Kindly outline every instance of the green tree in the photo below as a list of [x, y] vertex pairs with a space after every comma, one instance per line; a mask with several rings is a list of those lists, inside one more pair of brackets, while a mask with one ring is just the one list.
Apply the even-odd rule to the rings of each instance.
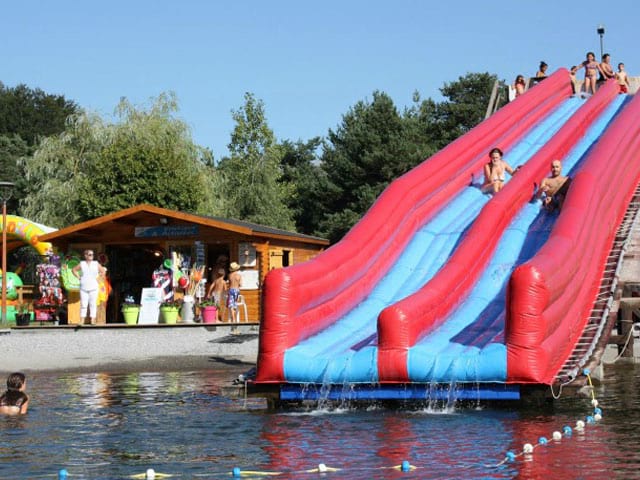
[[323, 210], [322, 219], [317, 232], [333, 241], [339, 240], [362, 216], [391, 181], [410, 170], [433, 151], [417, 108], [400, 113], [389, 96], [382, 92], [374, 92], [372, 102], [359, 101], [345, 116], [336, 131], [330, 131], [321, 158], [321, 165], [327, 177], [325, 196], [320, 206]]
[[120, 122], [106, 125], [100, 117], [83, 113], [71, 118], [64, 133], [44, 139], [33, 157], [25, 159], [24, 166], [30, 191], [23, 204], [24, 215], [36, 221], [55, 227], [60, 227], [99, 216], [140, 203], [148, 203], [158, 206], [201, 213], [215, 213], [211, 193], [216, 182], [210, 154], [192, 143], [188, 129], [184, 123], [172, 117], [178, 106], [173, 95], [160, 95], [148, 110], [135, 108], [123, 99], [117, 109]]
[[64, 131], [67, 118], [71, 115], [78, 113], [79, 108], [73, 101], [67, 100], [64, 96], [48, 94], [39, 89], [31, 89], [22, 83], [14, 88], [9, 88], [0, 83], [0, 135], [18, 135], [30, 146], [36, 145], [39, 138], [57, 134]]
[[291, 186], [293, 191], [288, 200], [288, 207], [292, 214], [296, 225], [296, 231], [311, 235], [318, 234], [318, 227], [322, 221], [322, 209], [317, 207], [324, 201], [328, 186], [327, 175], [319, 165], [319, 160], [316, 153], [322, 142], [318, 136], [306, 142], [301, 141], [293, 142], [286, 140], [281, 144], [284, 151], [282, 162], [283, 173], [282, 182]]
[[27, 183], [27, 194], [21, 203], [22, 214], [29, 219], [54, 227], [61, 228], [84, 219], [79, 212], [79, 185], [84, 177], [92, 171], [103, 144], [109, 134], [109, 130], [100, 117], [92, 114], [81, 113], [70, 117], [66, 129], [62, 134], [43, 138], [33, 156], [22, 159], [21, 166], [24, 170]]
[[13, 190], [7, 206], [8, 211], [12, 213], [19, 213], [19, 200], [25, 196], [26, 182], [20, 164], [20, 159], [29, 155], [32, 150], [22, 138], [16, 134], [11, 135], [0, 135], [0, 171], [1, 173], [0, 180], [13, 182], [15, 186]]
[[498, 76], [486, 72], [484, 73], [468, 73], [454, 82], [445, 83], [440, 90], [446, 100], [438, 104], [436, 115], [441, 140], [439, 145], [439, 149], [447, 145], [457, 138], [470, 130], [478, 124], [483, 121], [490, 98], [492, 89]]
[[207, 203], [211, 189], [210, 177], [211, 171], [206, 167], [205, 152], [194, 144], [185, 123], [172, 117], [177, 110], [177, 104], [173, 95], [161, 95], [148, 110], [137, 109], [123, 98], [118, 108], [120, 123], [110, 127], [107, 141], [102, 144], [89, 175], [84, 175], [80, 183], [78, 205], [81, 218], [92, 218], [138, 204], [145, 203], [172, 209], [194, 212], [200, 212], [202, 204]]
[[69, 116], [78, 112], [78, 106], [73, 102], [65, 99], [64, 96], [48, 94], [39, 89], [32, 89], [23, 84], [17, 86], [13, 88], [8, 88], [0, 82], [0, 168], [2, 172], [2, 180], [14, 182], [15, 186], [7, 208], [12, 212], [20, 214], [19, 205], [21, 200], [27, 193], [25, 173], [22, 169], [20, 159], [32, 155], [40, 139], [50, 135], [58, 134], [65, 130], [66, 121]]
[[218, 170], [223, 175], [225, 197], [227, 201], [225, 208], [225, 216], [290, 230], [295, 229], [291, 213], [287, 207], [287, 202], [293, 193], [290, 184], [282, 181], [283, 172], [281, 163], [284, 153], [284, 148], [276, 143], [275, 136], [266, 121], [263, 102], [256, 99], [250, 92], [244, 95], [245, 103], [239, 110], [231, 112], [236, 123], [228, 147], [231, 155], [220, 162]]

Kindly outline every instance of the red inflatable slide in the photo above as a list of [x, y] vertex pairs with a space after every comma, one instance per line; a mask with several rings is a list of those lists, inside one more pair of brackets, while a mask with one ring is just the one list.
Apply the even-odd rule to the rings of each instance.
[[513, 178], [498, 195], [494, 196], [483, 209], [452, 256], [432, 280], [414, 294], [388, 307], [381, 312], [378, 323], [379, 337], [378, 365], [380, 382], [408, 382], [407, 359], [408, 350], [421, 338], [445, 320], [467, 295], [483, 272], [505, 229], [521, 209], [532, 197], [535, 187], [548, 172], [551, 161], [565, 156], [585, 133], [591, 123], [608, 105], [618, 92], [616, 81], [610, 81], [601, 87], [596, 95], [583, 105], [580, 109], [562, 128]]
[[550, 238], [536, 256], [516, 269], [511, 277], [507, 299], [506, 333], [508, 376], [509, 382], [550, 384], [582, 332], [594, 302], [614, 235], [640, 178], [640, 99], [637, 94], [602, 136], [574, 177], [561, 213]]
[[497, 145], [506, 150], [572, 93], [567, 70], [561, 69], [523, 96], [499, 110], [496, 114], [394, 182], [386, 189], [359, 223], [338, 243], [311, 261], [284, 269], [273, 270], [267, 275], [264, 286], [263, 321], [261, 326], [257, 382], [284, 382], [283, 361], [285, 351], [299, 342], [326, 328], [362, 301], [385, 274], [419, 227], [435, 215], [447, 201], [468, 185], [472, 175], [480, 170], [485, 162], [487, 151]]

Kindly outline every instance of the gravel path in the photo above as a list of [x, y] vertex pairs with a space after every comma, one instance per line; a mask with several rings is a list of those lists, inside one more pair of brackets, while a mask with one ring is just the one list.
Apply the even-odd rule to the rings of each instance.
[[232, 365], [255, 364], [258, 347], [258, 325], [241, 325], [238, 334], [232, 334], [229, 325], [213, 326], [188, 325], [182, 326], [129, 327], [116, 325], [96, 326], [14, 329], [0, 331], [0, 373], [4, 374], [14, 371], [130, 371], [202, 369], [222, 362]]

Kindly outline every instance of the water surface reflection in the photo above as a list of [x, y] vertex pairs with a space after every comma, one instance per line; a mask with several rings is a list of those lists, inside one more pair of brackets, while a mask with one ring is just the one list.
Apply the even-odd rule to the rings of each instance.
[[[634, 478], [640, 466], [640, 455], [636, 449], [640, 439], [640, 366], [618, 365], [607, 369], [607, 379], [596, 391], [605, 415], [602, 421], [571, 438], [536, 449], [532, 456], [495, 468], [508, 450], [521, 451], [524, 443], [535, 443], [540, 436], [546, 437], [590, 413], [589, 399], [562, 398], [552, 408], [519, 410], [485, 408], [394, 410], [376, 407], [354, 410], [344, 408], [269, 412], [262, 400], [234, 400], [221, 395], [221, 386], [228, 386], [239, 372], [228, 367], [194, 372], [66, 374], [37, 374], [28, 378], [32, 402], [27, 417], [0, 417], [0, 478], [41, 478], [54, 476], [60, 468], [66, 468], [74, 479], [124, 479], [150, 468], [182, 478], [228, 478], [233, 467], [255, 471], [286, 472], [278, 478], [304, 478], [302, 471], [315, 468], [320, 463], [344, 469], [326, 478], [374, 479], [501, 478]], [[421, 468], [405, 474], [389, 468], [400, 464], [404, 459]]]

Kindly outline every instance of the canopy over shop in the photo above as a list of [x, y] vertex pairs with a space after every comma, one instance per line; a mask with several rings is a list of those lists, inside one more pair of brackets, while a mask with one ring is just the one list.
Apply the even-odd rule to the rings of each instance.
[[[241, 291], [247, 307], [247, 315], [242, 321], [259, 322], [260, 314], [261, 285], [268, 270], [303, 262], [315, 256], [328, 246], [328, 240], [237, 220], [191, 214], [143, 204], [58, 230], [39, 237], [41, 241], [50, 242], [56, 251], [65, 254], [91, 248], [107, 268], [112, 291], [107, 302], [98, 312], [98, 323], [120, 323], [120, 306], [128, 296], [139, 302], [143, 288], [151, 287], [154, 272], [177, 254], [193, 265], [205, 266], [205, 278], [210, 282], [219, 268], [228, 271], [231, 261], [241, 265], [242, 285]], [[79, 308], [74, 307], [75, 298], [69, 298], [69, 323], [79, 323]]]

